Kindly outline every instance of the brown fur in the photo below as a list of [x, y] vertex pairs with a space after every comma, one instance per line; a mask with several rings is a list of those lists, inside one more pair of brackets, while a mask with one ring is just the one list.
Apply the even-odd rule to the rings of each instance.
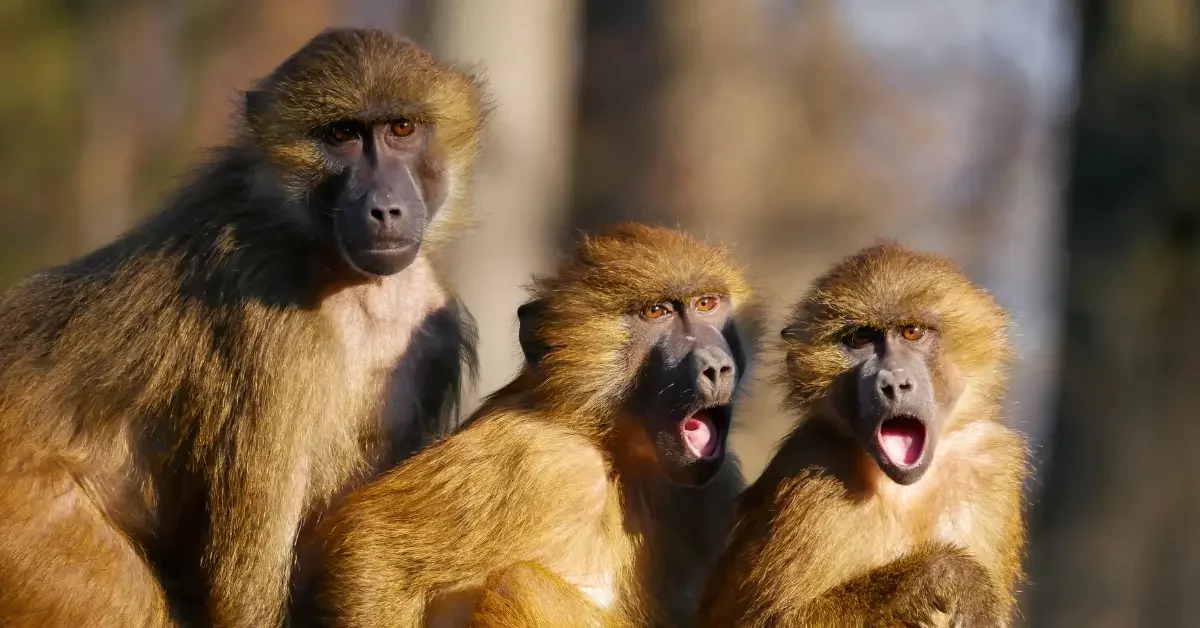
[[[863, 250], [834, 267], [796, 307], [792, 323], [799, 332], [786, 341], [785, 383], [792, 409], [806, 418], [784, 442], [765, 472], [739, 501], [737, 526], [727, 550], [705, 590], [701, 625], [721, 628], [732, 626], [894, 626], [946, 621], [955, 604], [963, 611], [994, 612], [1007, 626], [1024, 543], [1020, 487], [1027, 471], [1022, 437], [1002, 425], [1000, 413], [1011, 356], [1007, 316], [991, 297], [942, 258], [886, 244]], [[963, 392], [943, 429], [931, 468], [921, 480], [907, 487], [890, 481], [847, 430], [829, 400], [834, 386], [850, 365], [839, 346], [847, 327], [863, 325], [878, 327], [913, 323], [927, 325], [940, 333], [940, 353], [931, 367], [938, 392], [962, 386]]]
[[327, 252], [293, 200], [310, 194], [322, 171], [311, 128], [354, 114], [408, 105], [434, 124], [455, 192], [439, 216], [435, 231], [461, 216], [483, 111], [474, 81], [407, 43], [378, 31], [331, 30], [316, 37], [248, 95], [247, 131], [220, 151], [156, 215], [104, 248], [63, 266], [42, 271], [11, 288], [0, 302], [0, 623], [6, 626], [164, 626], [178, 623], [258, 627], [279, 625], [293, 568], [295, 543], [305, 520], [315, 518], [339, 492], [393, 464], [453, 417], [463, 363], [474, 356], [470, 317], [443, 286], [424, 253], [407, 270], [386, 278], [356, 281], [330, 274]]
[[[547, 303], [538, 334], [551, 348], [534, 373], [528, 364], [514, 381], [493, 395], [457, 434], [424, 450], [401, 467], [354, 494], [330, 520], [327, 569], [322, 582], [320, 615], [336, 626], [414, 626], [427, 617], [434, 626], [463, 626], [474, 612], [474, 626], [588, 625], [587, 617], [608, 626], [690, 625], [707, 569], [721, 546], [742, 481], [732, 461], [704, 488], [689, 489], [670, 484], [646, 452], [653, 445], [624, 426], [619, 409], [645, 356], [622, 324], [624, 313], [661, 300], [710, 293], [726, 295], [737, 313], [749, 297], [749, 290], [722, 250], [703, 245], [675, 231], [627, 224], [602, 237], [584, 239], [575, 255], [561, 265], [556, 276], [536, 280], [533, 295]], [[616, 598], [606, 611], [574, 591], [580, 584], [609, 588]], [[578, 616], [580, 623], [553, 623], [564, 614]]]

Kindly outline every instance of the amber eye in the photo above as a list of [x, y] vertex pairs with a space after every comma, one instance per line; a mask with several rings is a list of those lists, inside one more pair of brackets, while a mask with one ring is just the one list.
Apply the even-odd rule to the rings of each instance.
[[646, 319], [657, 319], [662, 317], [670, 312], [669, 306], [660, 303], [648, 306], [643, 309], [642, 314]]
[[902, 337], [906, 340], [914, 342], [923, 338], [926, 332], [925, 328], [918, 325], [906, 325], [901, 330]]
[[331, 141], [338, 144], [350, 142], [358, 139], [359, 135], [357, 127], [353, 123], [345, 122], [341, 122], [331, 125], [328, 131], [328, 136]]
[[861, 348], [871, 343], [874, 335], [872, 327], [860, 327], [851, 332], [846, 338], [846, 344], [853, 348]]
[[416, 125], [410, 120], [406, 118], [400, 118], [400, 119], [393, 121], [390, 126], [390, 132], [394, 135], [400, 137], [406, 137], [410, 135], [415, 131]]
[[696, 310], [703, 312], [713, 311], [719, 304], [719, 298], [712, 296], [704, 296], [697, 300], [696, 305]]

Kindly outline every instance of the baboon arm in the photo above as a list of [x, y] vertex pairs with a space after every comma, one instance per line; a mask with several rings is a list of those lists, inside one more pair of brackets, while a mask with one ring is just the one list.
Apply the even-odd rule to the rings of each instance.
[[[914, 615], [921, 622], [936, 614], [939, 590], [930, 584], [939, 582], [935, 573], [946, 573], [970, 560], [965, 551], [942, 544], [916, 549], [882, 566], [863, 572], [854, 565], [869, 565], [874, 550], [865, 546], [873, 533], [872, 515], [846, 499], [842, 484], [823, 472], [804, 472], [771, 486], [752, 487], [744, 496], [742, 507], [746, 509], [727, 551], [706, 588], [702, 612], [704, 627], [732, 626], [762, 628], [769, 626], [849, 627], [886, 625]], [[975, 560], [969, 562], [987, 576]]]
[[738, 599], [735, 589], [730, 589], [735, 595], [717, 593], [715, 603], [706, 606], [701, 625], [710, 628], [733, 626], [740, 628], [764, 628], [777, 626], [815, 628], [854, 628], [895, 627], [915, 625], [942, 625], [946, 618], [944, 605], [929, 577], [927, 555], [923, 552], [914, 552], [903, 556], [883, 566], [835, 585], [811, 597], [806, 597], [804, 589], [820, 576], [804, 573], [794, 574], [785, 579], [772, 580], [765, 586], [750, 586], [748, 598]]
[[615, 625], [604, 612], [583, 595], [577, 588], [535, 562], [522, 562], [493, 573], [484, 584], [469, 626], [473, 628], [555, 628], [566, 626], [605, 628]]
[[303, 359], [286, 362], [272, 355], [272, 359], [285, 365], [275, 377], [239, 388], [223, 418], [226, 433], [206, 447], [197, 448], [194, 455], [200, 456], [195, 464], [203, 470], [207, 496], [208, 533], [198, 567], [209, 592], [206, 603], [209, 624], [218, 627], [268, 627], [280, 625], [287, 597], [296, 539], [304, 513], [314, 466], [320, 463], [307, 448], [312, 430], [320, 427], [303, 424], [302, 418], [320, 416], [319, 408], [301, 406], [302, 401], [287, 397], [291, 387], [274, 384], [281, 380], [302, 381], [312, 369]]
[[[314, 434], [329, 427], [326, 422], [335, 404], [321, 395], [296, 393], [320, 390], [321, 383], [312, 379], [323, 371], [321, 352], [295, 352], [296, 346], [318, 346], [317, 332], [305, 326], [293, 326], [284, 334], [270, 334], [248, 325], [231, 321], [231, 329], [222, 338], [240, 338], [241, 367], [236, 360], [206, 364], [210, 370], [191, 372], [189, 381], [197, 399], [220, 400], [194, 410], [200, 412], [190, 466], [201, 473], [208, 527], [201, 554], [194, 568], [207, 588], [206, 625], [217, 627], [272, 627], [281, 625], [295, 554], [295, 543], [310, 496], [312, 477], [330, 463], [326, 453], [314, 448]], [[250, 314], [242, 311], [237, 318], [250, 319]]]
[[772, 621], [758, 622], [753, 625], [793, 625], [817, 628], [928, 625], [945, 625], [952, 616], [960, 617], [970, 626], [996, 626], [996, 595], [986, 570], [963, 549], [940, 543], [919, 548], [867, 573], [848, 580], [823, 593], [808, 603], [792, 606], [785, 600], [777, 600], [776, 608], [764, 614]]
[[904, 620], [914, 617], [934, 617], [944, 609], [939, 609], [931, 591], [925, 591], [925, 555], [911, 552], [879, 568], [840, 584], [797, 610], [795, 619], [807, 626], [820, 627], [902, 625]]
[[922, 621], [941, 626], [951, 617], [956, 625], [995, 627], [1003, 623], [996, 589], [987, 569], [964, 548], [944, 543], [933, 543], [919, 548], [866, 575], [848, 581], [816, 601], [809, 610], [810, 615], [821, 619], [857, 615], [883, 625], [905, 625]]
[[225, 471], [225, 480], [212, 482], [213, 492], [210, 496], [210, 529], [204, 571], [209, 586], [208, 613], [213, 626], [230, 627], [275, 626], [280, 623], [287, 594], [295, 537], [301, 520], [307, 486], [307, 471], [300, 462], [301, 455], [285, 455], [273, 460], [250, 455], [243, 458], [260, 462], [256, 465], [241, 465], [235, 460]]

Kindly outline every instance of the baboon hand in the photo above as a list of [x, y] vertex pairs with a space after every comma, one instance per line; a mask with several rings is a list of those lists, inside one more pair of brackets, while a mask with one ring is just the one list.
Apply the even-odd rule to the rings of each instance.
[[996, 597], [985, 568], [964, 551], [950, 549], [929, 555], [921, 569], [911, 577], [909, 582], [901, 585], [891, 603], [881, 610], [880, 626], [901, 626], [905, 628], [994, 628], [1000, 626]]
[[943, 624], [952, 628], [1000, 628], [999, 604], [996, 592], [985, 568], [965, 551], [938, 552], [929, 558], [925, 572], [929, 590], [933, 590], [939, 607], [948, 614], [948, 622]]

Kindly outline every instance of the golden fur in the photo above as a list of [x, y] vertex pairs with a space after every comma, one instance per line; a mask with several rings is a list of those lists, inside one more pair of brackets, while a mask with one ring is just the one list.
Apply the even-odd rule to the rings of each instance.
[[[320, 173], [312, 128], [358, 112], [416, 105], [436, 124], [455, 190], [466, 190], [483, 110], [474, 81], [404, 42], [378, 31], [338, 29], [319, 34], [248, 95], [247, 130], [213, 156], [156, 214], [111, 244], [68, 264], [40, 272], [9, 289], [0, 301], [0, 623], [6, 626], [279, 626], [297, 558], [295, 547], [304, 527], [341, 491], [391, 465], [454, 416], [463, 366], [474, 356], [471, 319], [440, 281], [424, 254], [402, 273], [370, 282], [332, 281], [315, 222], [294, 199], [309, 196]], [[458, 193], [440, 215], [450, 220], [467, 209]]]
[[[1013, 606], [1013, 588], [1020, 578], [1023, 544], [1021, 488], [1027, 469], [1023, 438], [1002, 424], [1000, 412], [1012, 356], [1008, 317], [989, 295], [943, 258], [885, 243], [858, 252], [832, 268], [797, 305], [783, 343], [786, 356], [780, 380], [787, 388], [789, 406], [804, 419], [784, 442], [762, 476], [740, 499], [735, 533], [705, 592], [701, 625], [714, 627], [819, 626], [893, 626], [905, 621], [946, 621], [946, 615], [930, 609], [950, 603], [994, 605], [1006, 622]], [[839, 345], [847, 329], [864, 325], [880, 328], [915, 323], [938, 330], [941, 350], [930, 365], [936, 388], [963, 390], [943, 430], [932, 466], [918, 483], [904, 487], [889, 480], [852, 436], [830, 401], [834, 386], [851, 364]]]

